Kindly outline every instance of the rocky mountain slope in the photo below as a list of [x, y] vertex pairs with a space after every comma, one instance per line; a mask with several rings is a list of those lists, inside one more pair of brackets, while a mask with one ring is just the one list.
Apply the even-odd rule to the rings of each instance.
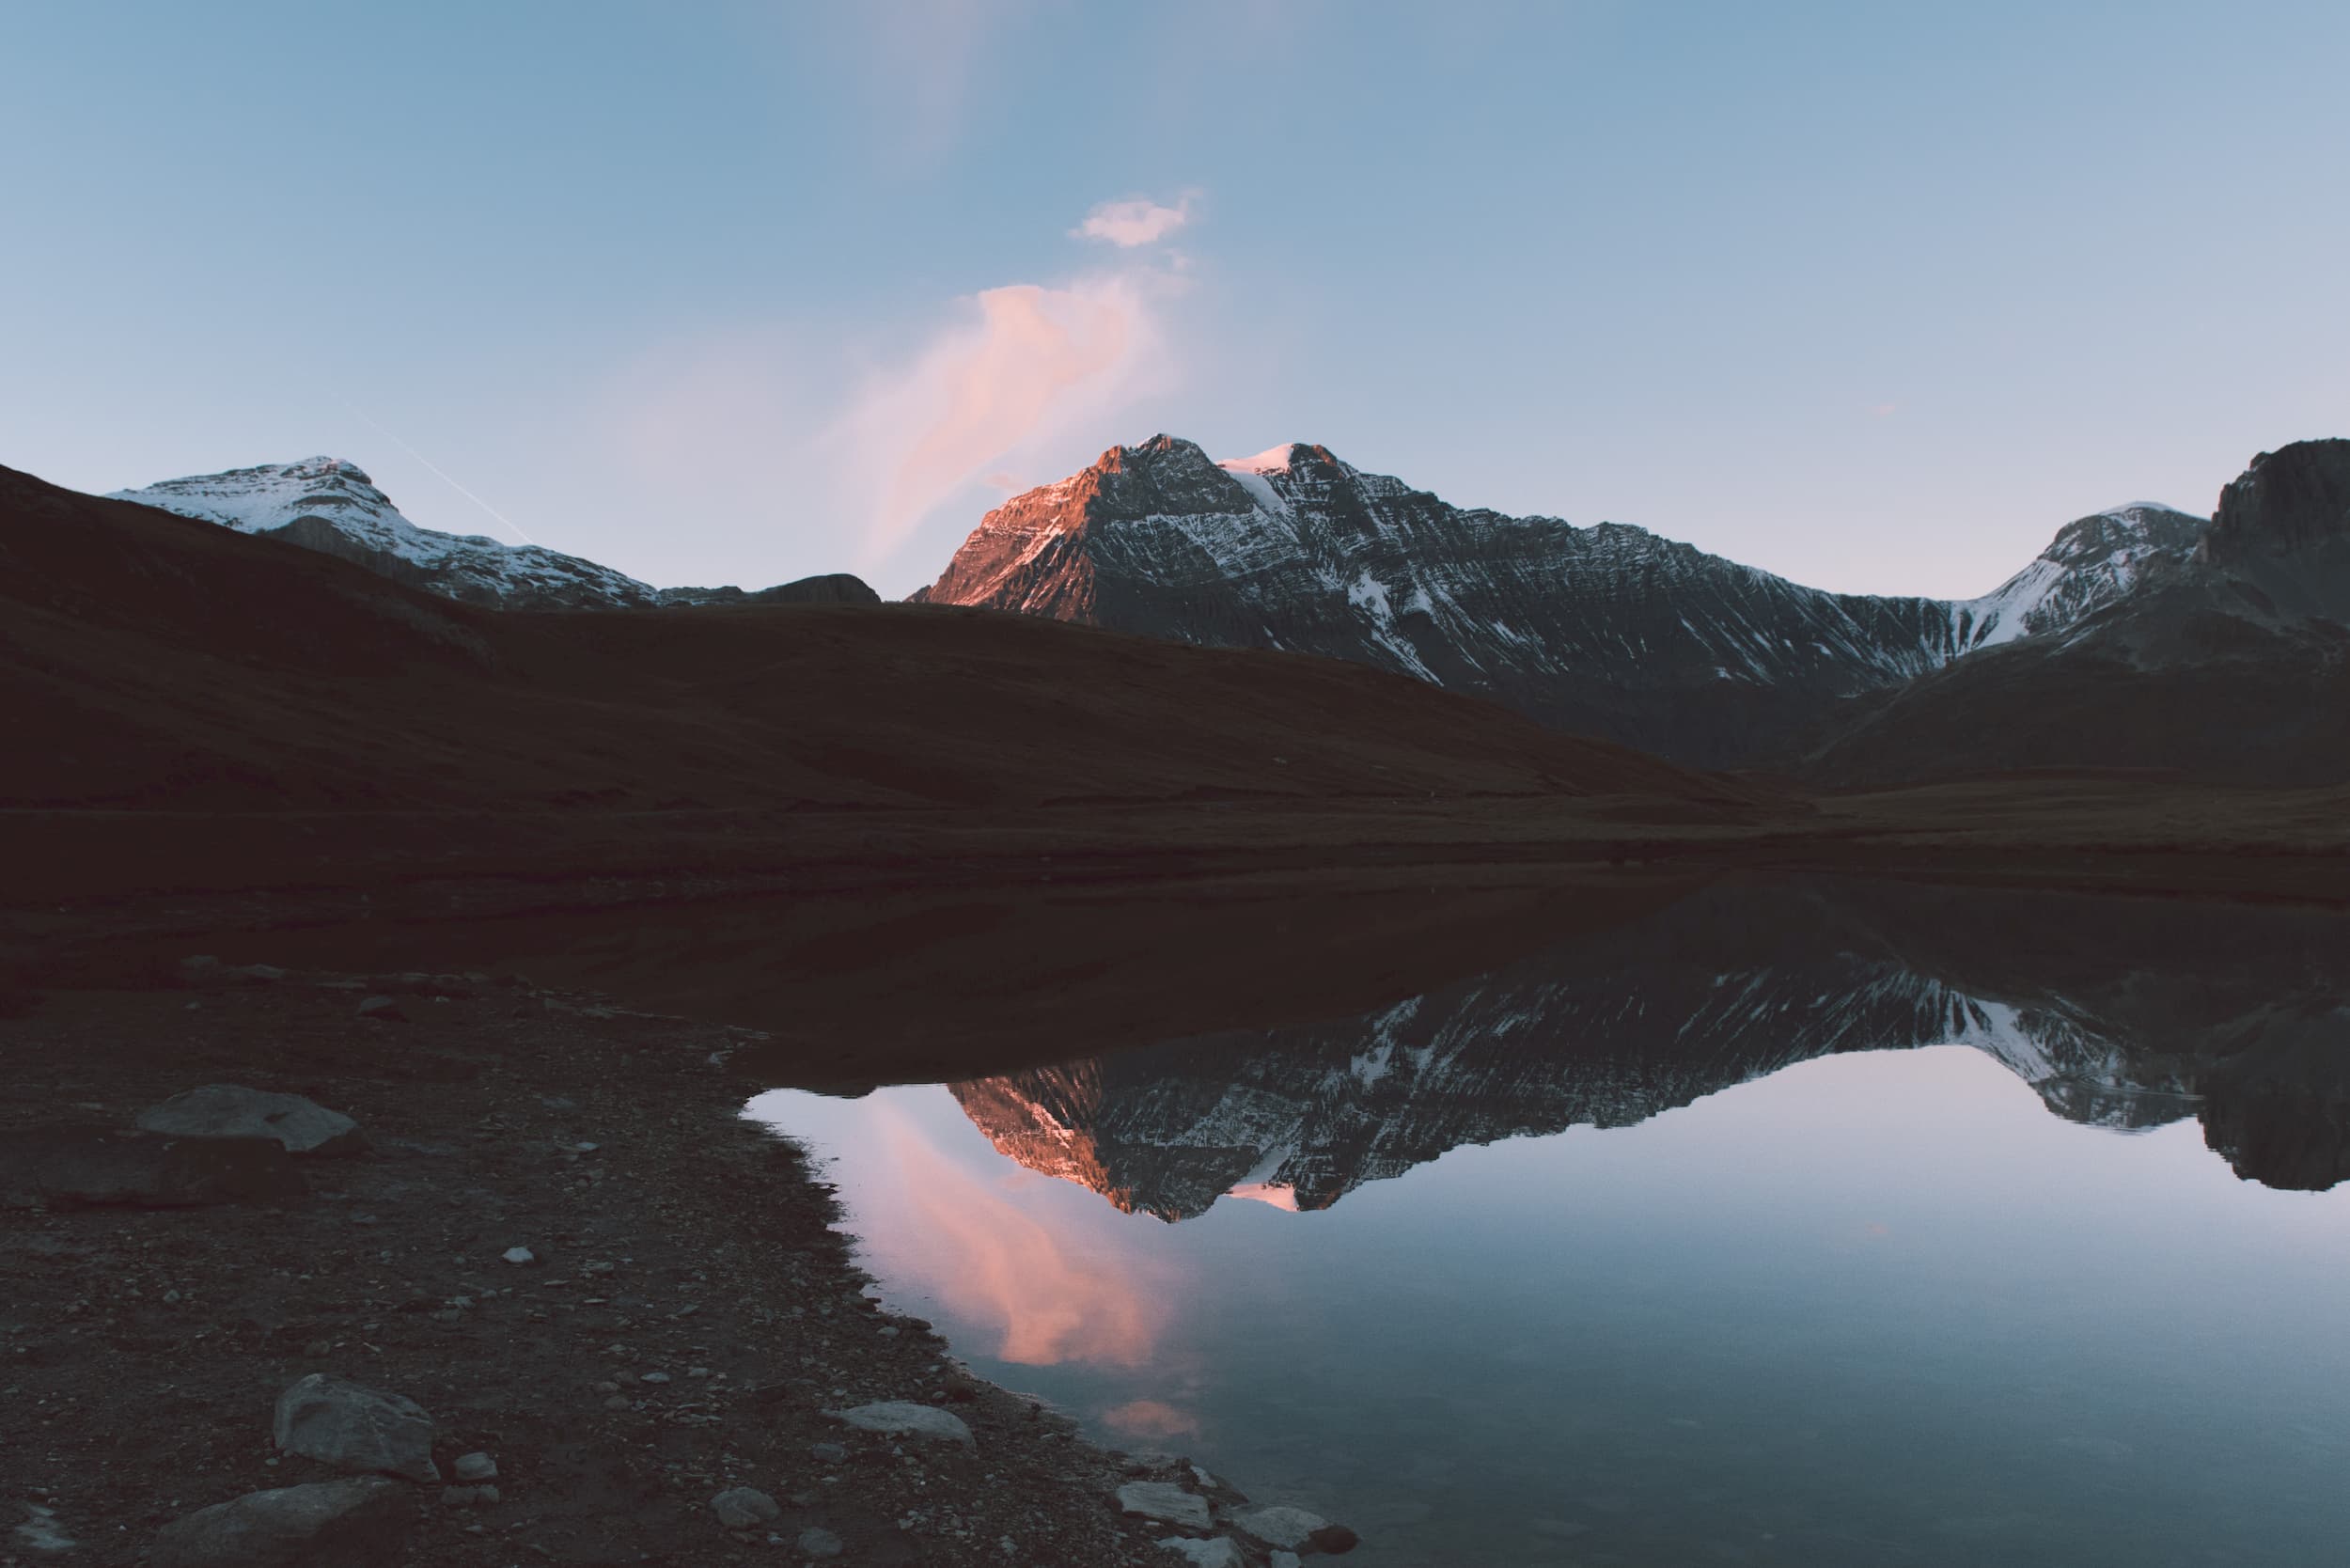
[[1847, 698], [1897, 685], [1974, 651], [2061, 629], [2130, 592], [2154, 564], [2186, 556], [2202, 531], [2201, 520], [2153, 504], [2125, 507], [2069, 525], [2041, 557], [1991, 594], [1966, 601], [1824, 593], [1621, 524], [1590, 527], [1461, 508], [1302, 444], [1217, 464], [1193, 443], [1162, 435], [1136, 447], [1113, 448], [1082, 473], [1014, 498], [986, 516], [921, 601], [995, 607], [1208, 645], [1274, 648], [1351, 659], [1503, 702], [1550, 726], [1606, 736], [1688, 762], [1717, 766], [1775, 760]]
[[605, 566], [533, 544], [510, 545], [485, 536], [460, 536], [419, 527], [404, 516], [356, 464], [325, 456], [299, 462], [179, 478], [114, 493], [110, 498], [147, 505], [255, 535], [267, 535], [352, 562], [412, 588], [469, 604], [513, 609], [650, 608], [675, 605], [788, 602], [875, 603], [879, 596], [847, 573], [820, 576], [751, 593], [733, 588], [657, 589]]
[[[2324, 1187], [2350, 1176], [2350, 1103], [2340, 1066], [2310, 1078], [2303, 1058], [2350, 1027], [2336, 917], [2157, 910], [2086, 901], [1804, 889], [1718, 887], [1635, 928], [1567, 948], [1355, 1018], [1308, 1027], [1204, 1037], [954, 1086], [964, 1109], [1000, 1151], [1035, 1169], [1094, 1188], [1121, 1208], [1180, 1220], [1231, 1194], [1310, 1211], [1465, 1145], [1559, 1132], [1572, 1125], [1625, 1126], [1815, 1056], [1950, 1043], [1970, 1044], [2006, 1064], [2060, 1117], [2125, 1131], [2200, 1114], [2242, 1171], [2279, 1185]], [[2038, 955], [2087, 918], [2115, 933], [2052, 968]], [[2292, 1058], [2288, 1093], [2270, 1094], [2263, 1056]], [[2252, 929], [2217, 939], [2207, 928], [2223, 917]], [[1969, 923], [1998, 933], [1975, 941]]]
[[1945, 773], [1954, 745], [1978, 770], [2126, 766], [2263, 785], [2327, 782], [2350, 774], [2350, 439], [2299, 442], [2261, 456], [2224, 491], [2213, 524], [2187, 557], [2156, 562], [2135, 591], [2110, 601], [2060, 632], [1968, 659], [1900, 688], [1870, 707], [1809, 764], [1815, 776], [1856, 783], [1899, 782]]

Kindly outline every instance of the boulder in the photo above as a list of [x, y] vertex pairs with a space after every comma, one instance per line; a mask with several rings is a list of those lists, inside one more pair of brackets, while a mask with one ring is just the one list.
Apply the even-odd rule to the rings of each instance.
[[307, 1184], [280, 1142], [258, 1137], [184, 1138], [83, 1125], [55, 1125], [17, 1130], [0, 1141], [0, 1194], [18, 1195], [49, 1206], [196, 1207], [225, 1203], [287, 1201], [306, 1195]]
[[719, 1494], [712, 1499], [712, 1507], [722, 1525], [730, 1529], [746, 1529], [779, 1517], [780, 1506], [767, 1494], [749, 1487], [737, 1487]]
[[1329, 1521], [1302, 1509], [1283, 1504], [1243, 1509], [1232, 1513], [1230, 1521], [1233, 1527], [1269, 1547], [1293, 1550], [1305, 1546], [1316, 1531], [1329, 1528]]
[[165, 1527], [157, 1536], [149, 1560], [150, 1568], [373, 1568], [400, 1560], [416, 1515], [403, 1486], [380, 1477], [358, 1477], [258, 1492], [200, 1510]]
[[184, 1091], [140, 1114], [136, 1123], [142, 1130], [179, 1137], [207, 1138], [249, 1137], [273, 1138], [292, 1154], [331, 1156], [357, 1153], [368, 1146], [352, 1119], [296, 1095], [258, 1090], [235, 1085], [214, 1084]]
[[278, 1449], [314, 1459], [347, 1471], [393, 1475], [422, 1482], [436, 1482], [442, 1478], [431, 1455], [433, 1430], [431, 1417], [411, 1400], [324, 1374], [313, 1372], [291, 1385], [277, 1399], [274, 1434]]
[[1230, 1538], [1218, 1537], [1208, 1539], [1170, 1537], [1159, 1540], [1156, 1544], [1183, 1557], [1196, 1568], [1249, 1568], [1247, 1558], [1239, 1545]]
[[857, 1429], [895, 1436], [916, 1436], [932, 1440], [954, 1442], [967, 1449], [977, 1449], [976, 1439], [966, 1423], [953, 1414], [933, 1406], [901, 1400], [870, 1403], [846, 1410], [823, 1412], [827, 1417]]
[[1116, 1495], [1121, 1513], [1203, 1530], [1211, 1527], [1212, 1519], [1208, 1501], [1174, 1483], [1158, 1482], [1136, 1482], [1119, 1486]]

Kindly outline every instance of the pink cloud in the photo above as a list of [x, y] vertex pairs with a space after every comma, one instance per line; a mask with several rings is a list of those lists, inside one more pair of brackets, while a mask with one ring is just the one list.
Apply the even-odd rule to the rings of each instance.
[[1144, 198], [1102, 203], [1093, 208], [1078, 227], [1071, 231], [1073, 237], [1099, 239], [1124, 249], [1152, 243], [1186, 225], [1198, 193], [1186, 191], [1173, 208]]
[[1166, 1439], [1198, 1434], [1200, 1425], [1197, 1416], [1161, 1401], [1139, 1399], [1104, 1410], [1103, 1419], [1110, 1428], [1129, 1436]]
[[1080, 280], [1058, 288], [1022, 283], [984, 290], [967, 301], [959, 320], [901, 368], [872, 381], [835, 431], [859, 494], [869, 560], [888, 555], [924, 515], [965, 486], [999, 470], [1006, 457], [1057, 433], [1076, 429], [1097, 430], [1135, 395], [1162, 353], [1152, 281], [1145, 276], [1119, 275]]
[[1135, 1261], [1104, 1247], [1075, 1257], [1047, 1230], [969, 1171], [942, 1156], [909, 1119], [892, 1116], [882, 1130], [901, 1188], [889, 1211], [867, 1213], [869, 1246], [892, 1257], [894, 1273], [916, 1281], [964, 1314], [1000, 1329], [996, 1354], [1005, 1361], [1030, 1366], [1070, 1362], [1133, 1367], [1150, 1362], [1173, 1309], [1166, 1280], [1144, 1281]]

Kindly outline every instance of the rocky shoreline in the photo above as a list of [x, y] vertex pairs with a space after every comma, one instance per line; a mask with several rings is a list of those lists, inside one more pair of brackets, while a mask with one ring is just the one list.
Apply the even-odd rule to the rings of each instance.
[[[1264, 1507], [1177, 1456], [1116, 1454], [1080, 1441], [1069, 1419], [969, 1374], [925, 1322], [883, 1311], [804, 1152], [738, 1116], [751, 1085], [727, 1068], [754, 1032], [641, 1013], [509, 977], [295, 973], [195, 961], [151, 989], [55, 992], [22, 1001], [0, 1028], [10, 1090], [0, 1118], [0, 1397], [10, 1436], [0, 1455], [0, 1564], [421, 1563], [461, 1565], [782, 1562], [1287, 1566], [1296, 1553], [1346, 1550], [1353, 1533], [1291, 1508]], [[274, 1101], [282, 1136], [220, 1137], [248, 1107], [231, 1095], [165, 1103], [213, 1084], [301, 1097], [329, 1119]]]

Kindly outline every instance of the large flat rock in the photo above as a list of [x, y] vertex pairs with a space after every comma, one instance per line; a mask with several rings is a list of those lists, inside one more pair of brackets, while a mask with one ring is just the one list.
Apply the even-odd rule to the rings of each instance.
[[357, 1477], [258, 1492], [197, 1511], [158, 1532], [149, 1568], [378, 1568], [400, 1560], [416, 1515], [408, 1488], [383, 1477]]
[[291, 1154], [329, 1156], [356, 1153], [368, 1146], [353, 1120], [298, 1095], [259, 1090], [237, 1085], [212, 1084], [181, 1092], [142, 1113], [136, 1122], [142, 1130], [186, 1137], [261, 1137], [276, 1140]]
[[168, 1208], [290, 1200], [306, 1195], [308, 1185], [282, 1145], [273, 1139], [254, 1137], [183, 1138], [83, 1124], [24, 1128], [0, 1140], [0, 1196], [22, 1196], [52, 1207], [109, 1206]]

